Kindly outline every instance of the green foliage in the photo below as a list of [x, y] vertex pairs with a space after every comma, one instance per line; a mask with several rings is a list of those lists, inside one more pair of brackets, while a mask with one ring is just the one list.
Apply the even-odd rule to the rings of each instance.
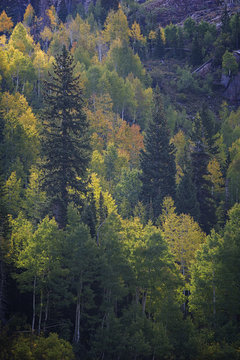
[[224, 71], [224, 73], [228, 75], [229, 76], [233, 76], [237, 74], [238, 70], [238, 65], [236, 60], [233, 54], [226, 50], [226, 51], [223, 56], [222, 61], [222, 67]]
[[[141, 182], [139, 178], [139, 171], [136, 169], [131, 170], [123, 168], [121, 175], [120, 180], [116, 186], [115, 191], [115, 196], [116, 202], [121, 210], [122, 216], [124, 217], [128, 217], [133, 214], [133, 210], [137, 203], [141, 192]], [[122, 211], [124, 207], [124, 212]]]
[[177, 82], [177, 87], [179, 91], [186, 92], [186, 93], [191, 92], [200, 92], [200, 90], [197, 79], [195, 77], [192, 73], [190, 69], [191, 68], [185, 67], [187, 68], [178, 68], [177, 72], [179, 76], [179, 78]]
[[107, 67], [111, 70], [115, 69], [120, 76], [125, 78], [131, 73], [136, 77], [143, 80], [145, 75], [145, 71], [141, 63], [139, 56], [133, 52], [133, 51], [127, 44], [116, 41], [111, 47], [107, 57], [106, 62]]
[[2, 167], [7, 177], [9, 176], [12, 171], [16, 171], [18, 177], [22, 177], [25, 182], [28, 176], [30, 168], [35, 162], [39, 152], [39, 136], [37, 120], [24, 96], [17, 93], [15, 96], [8, 93], [4, 93], [1, 99], [0, 107], [1, 105], [2, 129], [2, 134], [3, 138], [1, 142], [2, 163]]
[[29, 360], [41, 360], [39, 359], [53, 360], [57, 358], [64, 360], [74, 360], [74, 356], [71, 345], [66, 341], [62, 339], [59, 339], [57, 334], [51, 333], [47, 338], [41, 337], [27, 337], [22, 335], [17, 338], [12, 344], [11, 353], [12, 359], [16, 360], [20, 360], [24, 359]]

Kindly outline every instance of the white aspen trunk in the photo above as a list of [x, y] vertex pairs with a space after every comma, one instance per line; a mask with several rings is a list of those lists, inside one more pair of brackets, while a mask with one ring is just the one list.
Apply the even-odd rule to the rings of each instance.
[[79, 343], [80, 339], [80, 330], [81, 312], [81, 297], [83, 284], [82, 283], [82, 274], [81, 272], [80, 281], [80, 287], [78, 291], [77, 298], [76, 310], [75, 317], [75, 324], [74, 337], [73, 341], [76, 343]]
[[139, 302], [139, 290], [140, 289], [136, 288], [136, 306]]
[[5, 319], [4, 312], [4, 299], [5, 281], [5, 270], [4, 268], [3, 259], [0, 259], [0, 321], [3, 323]]
[[49, 290], [47, 294], [47, 299], [45, 309], [44, 325], [43, 328], [44, 333], [45, 333], [47, 320], [48, 319], [48, 315], [49, 301]]
[[17, 92], [19, 84], [19, 69], [17, 72], [16, 88], [15, 91]]
[[40, 67], [38, 70], [38, 99], [40, 96]]
[[106, 317], [106, 312], [103, 317], [102, 322], [101, 328], [103, 329], [104, 327], [104, 325]]
[[[185, 271], [184, 262], [182, 256], [181, 257], [181, 261], [182, 275], [185, 276]], [[184, 300], [183, 307], [184, 313], [186, 310], [186, 303]], [[183, 291], [184, 297], [185, 295], [185, 288]], [[183, 248], [182, 251], [183, 253]]]
[[111, 289], [109, 289], [108, 292], [107, 300], [109, 304], [111, 301]]
[[124, 110], [125, 110], [123, 106], [121, 114], [122, 121], [124, 118]]
[[32, 305], [33, 309], [32, 322], [32, 332], [33, 334], [35, 329], [35, 325], [36, 309], [36, 276], [34, 277], [33, 288], [33, 301]]
[[228, 204], [229, 200], [229, 180], [230, 179], [226, 178], [225, 185], [225, 203]]
[[98, 48], [98, 52], [99, 62], [102, 63], [102, 45], [99, 45]]
[[143, 292], [142, 307], [142, 314], [146, 313], [145, 312], [146, 307], [147, 295], [147, 291], [146, 291], [144, 292]]
[[70, 37], [70, 42], [72, 48], [73, 40], [73, 31], [70, 31], [69, 33]]
[[216, 309], [216, 297], [215, 288], [215, 284], [214, 279], [215, 281], [215, 273], [213, 269], [213, 310], [214, 322], [215, 324]]
[[99, 236], [100, 234], [99, 233], [101, 228], [104, 223], [105, 223], [106, 219], [104, 219], [104, 220], [99, 226], [97, 230], [97, 246], [100, 246]]
[[73, 339], [75, 343], [78, 343], [80, 339], [80, 319], [81, 315], [80, 310], [80, 299], [78, 296], [77, 301], [75, 317], [75, 324], [74, 339]]
[[40, 309], [39, 314], [38, 329], [38, 335], [40, 335], [41, 329], [42, 314], [43, 302], [43, 295], [41, 290], [40, 303]]

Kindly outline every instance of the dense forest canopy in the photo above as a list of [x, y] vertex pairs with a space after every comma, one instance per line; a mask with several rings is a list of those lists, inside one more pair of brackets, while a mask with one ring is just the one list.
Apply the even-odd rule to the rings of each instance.
[[[176, 20], [176, 8], [171, 4], [164, 10], [157, 1], [84, 1], [8, 1], [0, 3], [0, 331], [0, 360], [44, 359], [179, 360], [240, 359], [240, 204], [240, 85], [240, 14], [235, 3], [219, 2], [203, 3], [201, 10], [193, 1], [191, 10], [187, 0], [183, 3], [186, 14], [183, 22], [169, 21], [169, 13]], [[218, 12], [217, 22], [208, 19], [197, 21], [195, 15], [208, 9]]]

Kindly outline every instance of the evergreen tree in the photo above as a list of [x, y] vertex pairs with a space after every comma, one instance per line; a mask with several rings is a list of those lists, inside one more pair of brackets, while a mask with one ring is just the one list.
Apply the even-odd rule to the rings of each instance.
[[[54, 66], [53, 74], [49, 74], [49, 81], [46, 80], [44, 88], [45, 109], [43, 113], [44, 125], [42, 148], [44, 159], [43, 169], [44, 173], [43, 187], [47, 194], [50, 200], [50, 211], [61, 228], [65, 228], [67, 215], [67, 207], [70, 201], [79, 202], [79, 193], [84, 193], [86, 189], [86, 171], [90, 158], [90, 147], [88, 127], [88, 123], [83, 109], [84, 101], [83, 103], [82, 91], [79, 84], [79, 77], [74, 77], [74, 69], [73, 58], [64, 46], [61, 54], [57, 56]], [[71, 197], [68, 189], [71, 189]]]
[[202, 47], [199, 41], [198, 36], [195, 36], [193, 40], [191, 52], [191, 64], [194, 66], [196, 66], [202, 63], [203, 59], [202, 51]]
[[210, 159], [210, 156], [207, 150], [207, 146], [203, 137], [204, 131], [202, 124], [201, 118], [197, 115], [193, 124], [193, 130], [192, 139], [195, 144], [193, 151], [191, 155], [192, 161], [192, 181], [196, 188], [197, 192], [197, 200], [199, 204], [200, 214], [199, 222], [204, 231], [208, 233], [215, 222], [215, 206], [211, 192], [211, 185], [212, 185], [207, 176], [208, 175], [208, 171], [207, 167]]
[[230, 31], [230, 19], [229, 14], [227, 9], [227, 5], [225, 3], [224, 11], [221, 17], [221, 28], [223, 33], [229, 33]]
[[94, 238], [96, 234], [96, 226], [97, 222], [96, 211], [95, 201], [93, 193], [90, 193], [88, 199], [86, 199], [86, 202], [83, 208], [82, 215], [82, 219], [84, 224], [88, 225], [90, 232], [92, 238]]
[[139, 176], [143, 183], [142, 192], [142, 201], [149, 209], [152, 204], [153, 214], [155, 220], [161, 212], [161, 204], [164, 197], [169, 196], [175, 197], [175, 176], [176, 170], [173, 151], [173, 145], [169, 143], [169, 131], [167, 127], [166, 119], [163, 111], [163, 107], [160, 95], [157, 91], [155, 95], [155, 107], [153, 113], [153, 120], [149, 123], [144, 142], [145, 146], [145, 150], [141, 152], [141, 164], [142, 174]]
[[154, 50], [155, 56], [156, 58], [160, 58], [164, 57], [165, 50], [165, 46], [164, 44], [162, 32], [160, 26], [157, 31], [157, 33], [155, 43], [155, 52]]
[[214, 142], [213, 136], [215, 135], [216, 131], [216, 122], [214, 114], [205, 104], [202, 108], [200, 112], [200, 115], [203, 127], [204, 133], [204, 137], [205, 137], [210, 148], [213, 146], [213, 140]]
[[184, 175], [179, 184], [176, 193], [176, 204], [178, 213], [182, 213], [191, 215], [193, 217], [195, 221], [199, 221], [199, 204], [197, 200], [197, 195], [196, 188], [192, 180], [192, 176], [190, 170], [187, 170]]

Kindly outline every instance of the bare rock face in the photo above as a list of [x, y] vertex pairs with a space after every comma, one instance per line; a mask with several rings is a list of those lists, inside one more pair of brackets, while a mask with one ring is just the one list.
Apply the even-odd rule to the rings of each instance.
[[232, 102], [234, 102], [239, 103], [240, 101], [240, 72], [230, 80], [226, 89], [224, 92], [224, 97]]

